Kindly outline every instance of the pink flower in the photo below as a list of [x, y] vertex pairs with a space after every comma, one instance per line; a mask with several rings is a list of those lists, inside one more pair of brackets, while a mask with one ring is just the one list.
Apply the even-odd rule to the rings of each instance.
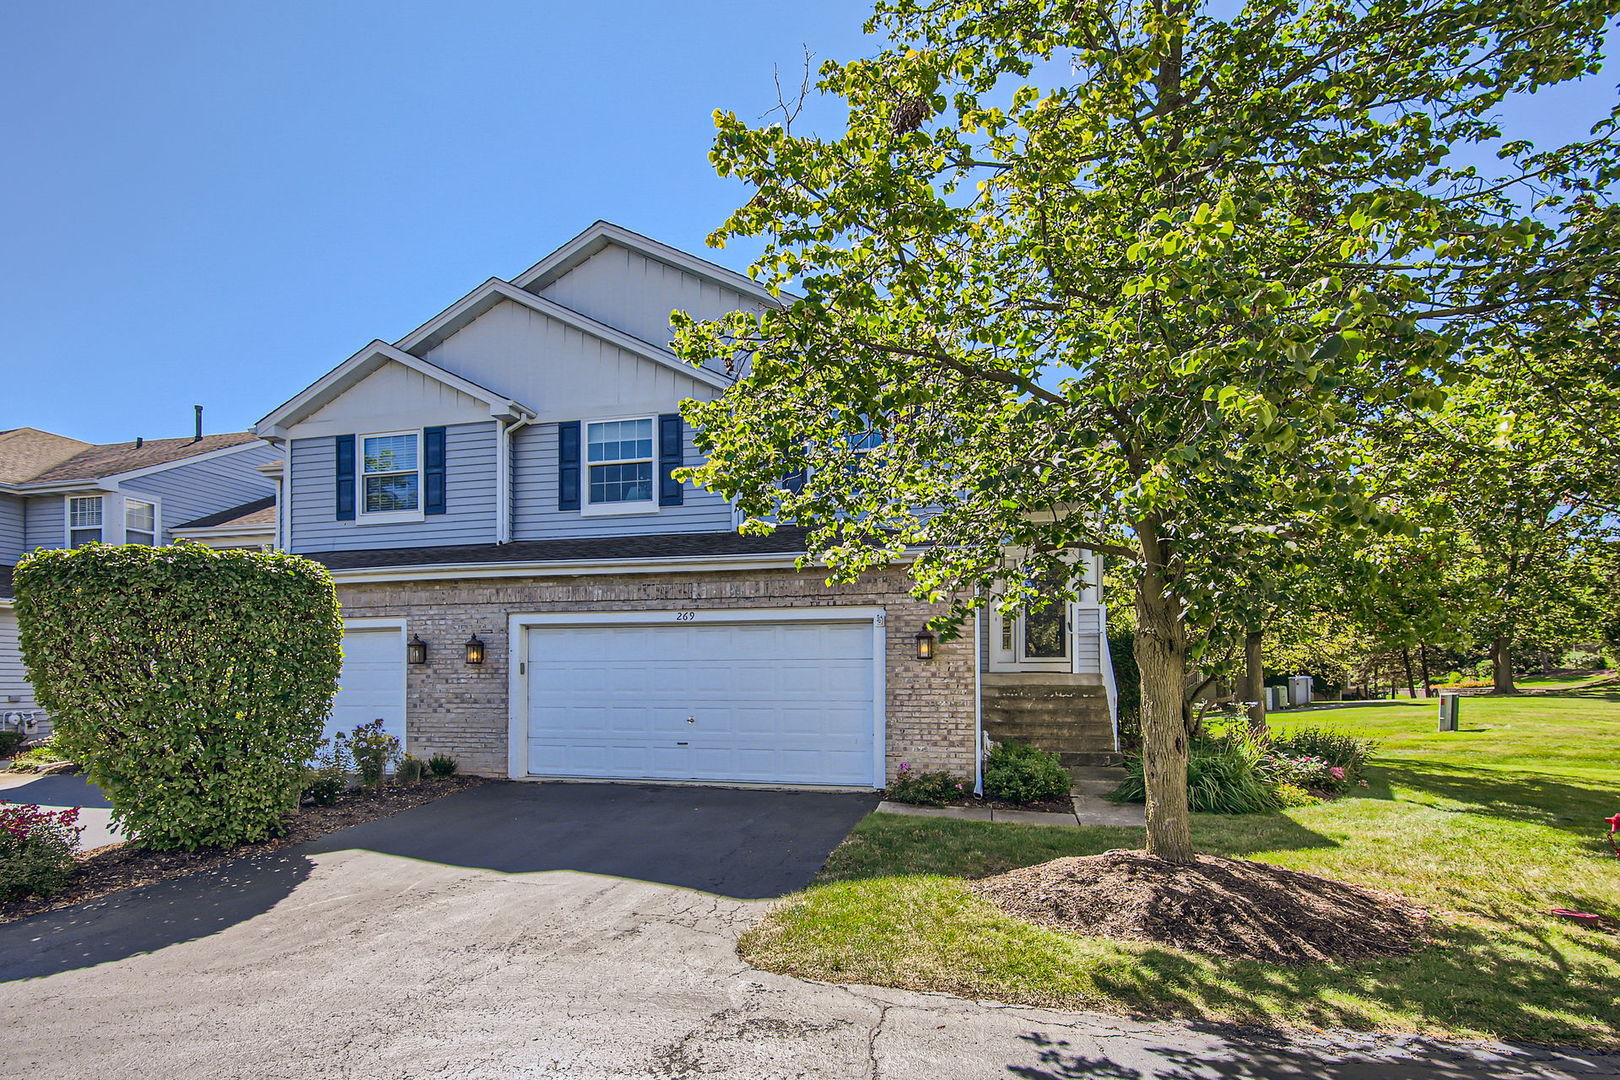
[[1343, 779], [1345, 775], [1345, 770], [1341, 767], [1332, 767], [1330, 770], [1331, 775], [1336, 779]]
[[1610, 827], [1609, 831], [1612, 834], [1620, 831], [1620, 813], [1605, 819]]

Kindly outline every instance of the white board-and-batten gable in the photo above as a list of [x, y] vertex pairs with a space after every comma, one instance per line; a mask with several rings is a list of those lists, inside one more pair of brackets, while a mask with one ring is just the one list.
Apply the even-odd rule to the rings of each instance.
[[503, 297], [448, 335], [434, 342], [420, 354], [432, 364], [483, 384], [495, 386], [534, 406], [541, 422], [586, 418], [643, 415], [672, 411], [678, 402], [687, 398], [710, 399], [730, 382], [683, 365], [671, 354], [589, 325], [589, 321], [553, 310], [555, 305]]

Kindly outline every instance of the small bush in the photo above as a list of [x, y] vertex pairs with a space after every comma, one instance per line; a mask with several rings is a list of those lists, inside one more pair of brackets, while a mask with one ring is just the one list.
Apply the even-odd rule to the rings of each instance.
[[23, 558], [13, 573], [22, 652], [39, 705], [53, 718], [55, 745], [107, 795], [117, 823], [151, 849], [194, 849], [262, 840], [283, 830], [283, 815], [295, 808], [336, 691], [343, 629], [332, 579], [320, 563], [279, 552], [224, 551], [185, 543], [162, 547], [92, 544], [69, 550], [38, 551]]
[[82, 827], [77, 824], [78, 808], [46, 812], [36, 805], [0, 803], [0, 902], [30, 895], [50, 895], [64, 887], [77, 867], [77, 853]]
[[379, 718], [368, 723], [357, 725], [349, 734], [339, 733], [333, 739], [351, 756], [362, 785], [373, 792], [380, 788], [389, 770], [400, 758], [400, 743], [398, 738], [384, 731], [384, 720]]
[[[1278, 810], [1282, 805], [1275, 789], [1277, 784], [1265, 771], [1266, 747], [1242, 730], [1233, 729], [1218, 735], [1202, 735], [1189, 747], [1188, 770], [1188, 794], [1190, 809], [1195, 812], [1238, 814], [1261, 813]], [[1145, 802], [1146, 790], [1142, 760], [1138, 757], [1127, 761], [1125, 778], [1110, 798], [1120, 802]]]
[[1293, 757], [1308, 756], [1322, 759], [1330, 765], [1344, 769], [1351, 779], [1357, 777], [1377, 748], [1377, 742], [1317, 728], [1304, 728], [1276, 735], [1272, 739], [1271, 748], [1274, 753]]
[[0, 731], [0, 758], [6, 758], [13, 757], [17, 752], [19, 748], [27, 739], [26, 733], [21, 731]]
[[455, 774], [459, 765], [456, 759], [447, 755], [440, 753], [431, 756], [426, 763], [432, 776], [439, 778], [446, 778]]
[[965, 797], [973, 793], [971, 784], [945, 771], [921, 773], [913, 770], [909, 764], [903, 762], [898, 768], [896, 776], [887, 789], [887, 797], [894, 801], [917, 805], [938, 807], [956, 799]]
[[986, 760], [984, 770], [984, 793], [988, 797], [1015, 803], [1034, 803], [1062, 799], [1069, 795], [1073, 780], [1061, 764], [1059, 755], [1010, 740], [997, 745]]
[[1294, 808], [1321, 804], [1322, 800], [1312, 794], [1304, 788], [1292, 783], [1284, 782], [1276, 784], [1275, 792], [1283, 808]]
[[343, 775], [327, 769], [312, 768], [306, 771], [301, 797], [301, 801], [322, 806], [334, 804], [347, 789], [347, 778]]
[[427, 766], [425, 762], [411, 754], [407, 753], [400, 758], [395, 770], [395, 779], [399, 784], [406, 785], [418, 783], [424, 778], [427, 772]]

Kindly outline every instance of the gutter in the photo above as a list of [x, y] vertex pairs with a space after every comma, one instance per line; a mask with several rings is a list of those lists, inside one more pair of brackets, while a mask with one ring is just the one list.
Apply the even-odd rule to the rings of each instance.
[[393, 582], [452, 579], [569, 576], [644, 573], [673, 573], [691, 570], [718, 571], [795, 568], [801, 553], [774, 553], [769, 555], [739, 556], [690, 556], [642, 560], [602, 559], [558, 560], [542, 562], [468, 563], [416, 566], [330, 569], [333, 579], [342, 583]]
[[513, 451], [513, 438], [518, 431], [534, 423], [535, 416], [518, 416], [510, 423], [502, 422], [497, 442], [496, 545], [511, 543], [513, 527], [512, 517]]

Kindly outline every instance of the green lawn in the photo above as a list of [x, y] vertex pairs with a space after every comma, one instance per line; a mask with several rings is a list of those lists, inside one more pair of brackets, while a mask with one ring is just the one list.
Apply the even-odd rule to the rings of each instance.
[[1139, 828], [1066, 829], [875, 814], [863, 821], [807, 891], [788, 898], [742, 940], [743, 956], [760, 967], [809, 977], [937, 990], [1011, 1002], [1310, 1028], [1342, 1027], [1620, 1047], [1620, 937], [1546, 915], [1551, 906], [1597, 912], [1620, 924], [1620, 861], [1607, 855], [1602, 818], [1620, 811], [1620, 693], [1585, 692], [1553, 696], [1464, 699], [1460, 733], [1437, 734], [1434, 702], [1401, 703], [1282, 717], [1281, 728], [1311, 724], [1371, 737], [1383, 744], [1367, 790], [1333, 803], [1270, 815], [1196, 817], [1195, 838], [1204, 851], [1252, 858], [1404, 894], [1435, 913], [1431, 943], [1411, 957], [1359, 965], [1290, 969], [1043, 929], [1005, 915], [967, 893], [960, 880], [1057, 857], [1141, 845]]

